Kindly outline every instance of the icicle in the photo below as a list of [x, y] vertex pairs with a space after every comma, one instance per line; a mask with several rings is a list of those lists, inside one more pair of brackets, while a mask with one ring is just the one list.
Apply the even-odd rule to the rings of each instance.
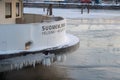
[[27, 60], [23, 61], [23, 65], [26, 66], [26, 61]]
[[51, 65], [51, 61], [50, 58], [46, 58], [46, 66], [50, 66]]
[[51, 64], [50, 58], [46, 57], [48, 58], [46, 58], [42, 60], [42, 64], [45, 66], [50, 66]]
[[14, 67], [16, 70], [17, 68], [17, 64], [15, 62]]
[[[24, 68], [23, 67], [31, 65], [31, 66], [35, 67], [36, 62], [37, 63], [41, 63], [42, 60], [42, 64], [46, 66], [50, 66], [51, 64], [52, 61], [53, 63], [53, 56], [55, 55], [51, 54], [46, 55], [44, 54], [35, 54], [33, 55], [29, 54], [31, 55], [22, 56], [8, 59], [4, 61], [4, 64], [8, 64], [9, 61], [10, 63], [9, 64], [9, 70], [18, 69], [16, 70], [20, 69]], [[5, 68], [8, 68], [8, 67], [5, 66]]]
[[50, 59], [51, 63], [53, 63], [53, 59], [54, 60], [52, 56]]
[[43, 64], [41, 65], [45, 65], [45, 59], [43, 59], [41, 63]]
[[61, 62], [61, 56], [59, 55], [57, 55], [56, 58], [57, 61], [60, 62]]
[[15, 67], [15, 69], [19, 70], [17, 69], [19, 69], [18, 65], [19, 66], [16, 62]]
[[13, 70], [13, 64], [10, 65], [11, 70]]
[[23, 67], [23, 63], [20, 63], [19, 68], [20, 69], [24, 68]]
[[33, 62], [33, 66], [35, 69], [35, 59]]
[[66, 59], [66, 55], [62, 55], [61, 58], [61, 62], [64, 62]]

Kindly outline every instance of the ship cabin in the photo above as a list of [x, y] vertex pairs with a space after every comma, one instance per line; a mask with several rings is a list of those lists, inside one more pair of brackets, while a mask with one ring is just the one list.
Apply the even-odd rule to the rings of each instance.
[[60, 46], [66, 43], [67, 39], [66, 34], [66, 21], [65, 19], [61, 17], [57, 17], [45, 15], [41, 15], [39, 12], [39, 14], [23, 13], [23, 0], [0, 0], [0, 54], [13, 52], [18, 51], [23, 51], [30, 50], [28, 51], [39, 50], [43, 50], [48, 48], [52, 48]]

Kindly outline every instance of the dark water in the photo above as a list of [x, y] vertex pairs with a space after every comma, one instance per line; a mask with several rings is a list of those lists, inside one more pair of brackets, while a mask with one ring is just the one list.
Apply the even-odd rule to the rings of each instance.
[[[30, 66], [19, 70], [15, 70], [2, 73], [0, 73], [0, 80], [120, 80], [120, 27], [120, 23], [119, 21], [109, 20], [108, 18], [108, 22], [105, 22], [101, 19], [94, 23], [95, 19], [91, 22], [94, 22], [92, 24], [82, 24], [80, 19], [68, 19], [68, 25], [67, 32], [71, 33], [75, 35], [80, 38], [80, 46], [78, 50], [72, 53], [66, 54], [66, 60], [62, 62], [55, 62], [53, 63], [49, 66], [40, 65], [36, 65], [35, 67]], [[87, 22], [92, 20], [86, 20], [82, 22], [88, 23], [90, 22]], [[117, 24], [115, 23], [113, 22], [117, 22]]]

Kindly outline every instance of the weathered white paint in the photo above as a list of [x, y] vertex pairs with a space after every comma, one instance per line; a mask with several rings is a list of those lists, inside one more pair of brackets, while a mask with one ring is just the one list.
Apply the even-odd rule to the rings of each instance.
[[[67, 26], [62, 27], [62, 30], [61, 32], [58, 32], [58, 30], [61, 30], [61, 28], [55, 29], [52, 30], [57, 32], [55, 32], [51, 34], [42, 34], [42, 26], [56, 25], [59, 24], [66, 24], [66, 22], [63, 18], [63, 20], [50, 22], [39, 23], [23, 24], [1, 24], [0, 27], [0, 48], [1, 52], [3, 49], [4, 51], [11, 50], [24, 50], [25, 48], [25, 43], [29, 41], [33, 42], [32, 43], [31, 48], [30, 46], [30, 50], [32, 48], [38, 47], [41, 48], [39, 47], [43, 48], [54, 47], [61, 45], [66, 42], [66, 38], [65, 27]], [[51, 31], [49, 30], [45, 32]]]
[[[0, 0], [0, 24], [15, 24], [15, 20], [16, 18], [20, 18], [22, 14], [21, 15], [22, 6], [21, 8], [22, 2], [19, 0]], [[5, 3], [7, 2], [11, 2], [12, 4], [12, 18], [5, 18]], [[19, 2], [20, 4], [20, 16], [18, 17], [16, 17], [16, 2]]]

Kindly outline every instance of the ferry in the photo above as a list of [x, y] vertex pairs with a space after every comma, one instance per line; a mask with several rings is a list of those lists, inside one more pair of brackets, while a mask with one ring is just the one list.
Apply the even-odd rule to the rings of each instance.
[[58, 61], [62, 61], [66, 58], [64, 53], [69, 53], [67, 52], [75, 51], [79, 46], [79, 40], [77, 37], [70, 34], [66, 33], [66, 21], [63, 17], [59, 17], [51, 15], [36, 14], [26, 13], [23, 12], [23, 1], [21, 0], [0, 0], [0, 43], [0, 72], [3, 72], [11, 70], [20, 69], [27, 66], [31, 66], [35, 67], [36, 64], [41, 64], [45, 66], [50, 66], [53, 62]]

